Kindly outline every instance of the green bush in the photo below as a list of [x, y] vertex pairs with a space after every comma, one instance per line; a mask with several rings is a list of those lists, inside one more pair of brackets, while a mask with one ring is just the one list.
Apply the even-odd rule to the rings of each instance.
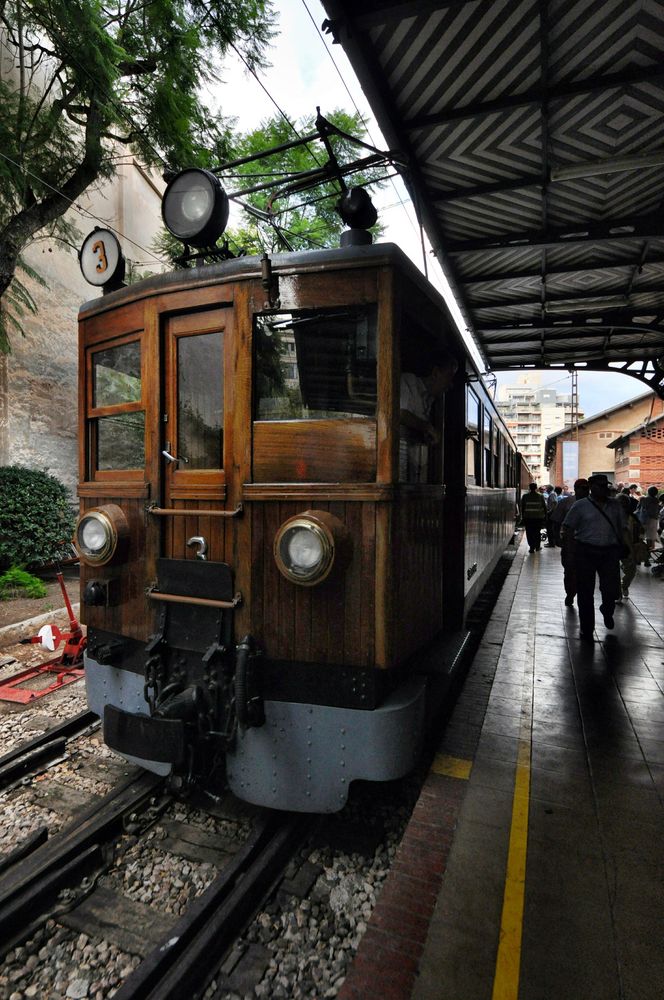
[[68, 556], [74, 523], [70, 494], [64, 485], [46, 473], [17, 466], [0, 467], [0, 571], [15, 566], [25, 568], [48, 564]]
[[0, 576], [0, 601], [22, 596], [29, 598], [40, 598], [46, 596], [47, 592], [46, 587], [42, 581], [26, 571], [14, 566]]

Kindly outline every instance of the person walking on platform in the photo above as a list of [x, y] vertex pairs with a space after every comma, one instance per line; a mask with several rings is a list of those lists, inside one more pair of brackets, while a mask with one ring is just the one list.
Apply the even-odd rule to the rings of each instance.
[[595, 619], [594, 598], [595, 578], [598, 575], [602, 603], [600, 607], [605, 626], [613, 630], [615, 605], [621, 596], [620, 562], [624, 546], [623, 540], [624, 522], [622, 509], [617, 500], [609, 500], [609, 483], [606, 475], [598, 474], [589, 477], [590, 493], [588, 497], [577, 501], [568, 512], [563, 523], [563, 530], [574, 532], [577, 582], [577, 599], [579, 614], [581, 639], [592, 642]]
[[562, 531], [562, 524], [568, 512], [576, 501], [587, 498], [589, 491], [588, 479], [580, 478], [575, 481], [573, 494], [562, 499], [558, 504], [555, 512], [558, 522], [561, 551], [561, 561], [563, 568], [564, 589], [566, 594], [565, 603], [566, 607], [572, 607], [577, 591], [575, 541], [573, 531]]
[[[646, 495], [642, 496], [635, 514], [644, 528], [646, 544], [648, 548], [651, 552], [655, 549], [658, 539], [659, 502], [658, 495], [658, 487], [653, 485], [648, 488]], [[649, 566], [649, 560], [644, 564]]]
[[626, 599], [629, 597], [629, 587], [636, 573], [637, 565], [641, 560], [641, 549], [644, 549], [647, 557], [648, 551], [642, 539], [643, 533], [643, 526], [631, 509], [629, 496], [622, 493], [617, 498], [623, 509], [624, 525], [624, 533], [623, 538], [628, 551], [621, 560], [622, 575], [622, 597]]
[[546, 517], [546, 503], [543, 496], [538, 491], [537, 483], [532, 482], [529, 486], [529, 491], [523, 494], [520, 501], [520, 513], [524, 525], [530, 554], [541, 550], [541, 530], [544, 525]]

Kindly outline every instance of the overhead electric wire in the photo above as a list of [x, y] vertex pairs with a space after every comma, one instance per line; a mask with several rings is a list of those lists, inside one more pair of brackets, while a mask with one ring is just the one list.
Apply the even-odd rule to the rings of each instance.
[[[368, 124], [363, 114], [357, 104], [336, 61], [325, 40], [308, 6], [306, 0], [301, 1], [317, 33], [319, 38], [339, 77], [373, 144], [376, 145], [376, 141], [372, 135]], [[403, 209], [406, 213], [410, 224], [416, 230], [417, 228], [408, 214], [408, 211], [394, 182], [391, 183]]]
[[[268, 98], [275, 107], [293, 133], [299, 139], [303, 138], [270, 92], [260, 79], [256, 71], [248, 62], [231, 39], [223, 32], [224, 36], [227, 43], [233, 50], [262, 89]], [[322, 166], [312, 150], [306, 145], [305, 147], [318, 166]]]

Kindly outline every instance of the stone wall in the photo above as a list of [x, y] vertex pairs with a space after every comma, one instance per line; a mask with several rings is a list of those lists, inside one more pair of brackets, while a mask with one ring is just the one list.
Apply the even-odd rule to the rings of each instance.
[[[100, 291], [86, 283], [80, 272], [76, 253], [48, 240], [37, 240], [25, 252], [26, 261], [47, 281], [47, 289], [22, 274], [20, 279], [30, 291], [38, 306], [37, 314], [26, 314], [21, 321], [27, 336], [10, 332], [12, 353], [5, 357], [0, 354], [0, 465], [17, 464], [48, 472], [66, 485], [75, 498], [78, 479], [78, 428], [77, 393], [78, 349], [77, 314], [82, 302], [97, 297]], [[71, 220], [81, 232], [81, 241], [95, 225], [107, 225], [117, 230], [126, 258], [135, 261], [140, 272], [161, 270], [161, 264], [146, 251], [161, 225], [159, 184], [130, 157], [120, 164], [117, 178], [90, 192], [84, 203], [87, 214], [71, 212]]]

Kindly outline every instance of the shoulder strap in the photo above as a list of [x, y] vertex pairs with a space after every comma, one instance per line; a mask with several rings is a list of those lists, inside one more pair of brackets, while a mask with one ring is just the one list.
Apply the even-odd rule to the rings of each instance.
[[623, 540], [619, 538], [618, 533], [615, 526], [611, 520], [602, 508], [597, 505], [588, 497], [589, 502], [607, 521], [610, 525], [616, 538], [619, 545], [623, 545]]

